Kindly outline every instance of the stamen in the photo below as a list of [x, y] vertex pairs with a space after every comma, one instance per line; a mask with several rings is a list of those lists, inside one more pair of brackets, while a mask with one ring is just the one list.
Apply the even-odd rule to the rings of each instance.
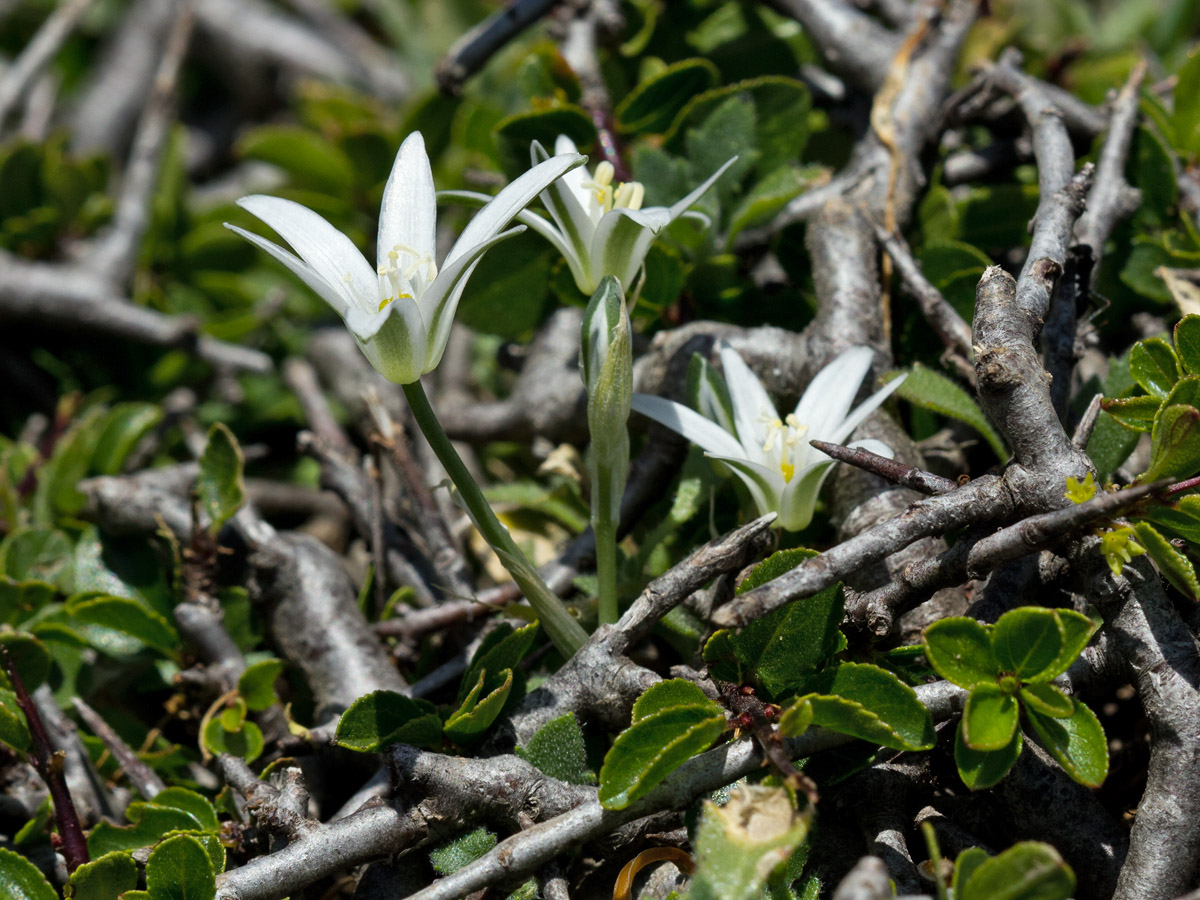
[[781, 462], [780, 469], [786, 483], [790, 483], [795, 473], [795, 466], [785, 461], [786, 462]]
[[593, 180], [598, 185], [604, 187], [611, 186], [615, 172], [614, 166], [609, 161], [603, 161], [596, 166]]
[[638, 182], [628, 182], [620, 185], [616, 190], [613, 204], [614, 208], [618, 207], [636, 210], [640, 208], [644, 198], [644, 186]]

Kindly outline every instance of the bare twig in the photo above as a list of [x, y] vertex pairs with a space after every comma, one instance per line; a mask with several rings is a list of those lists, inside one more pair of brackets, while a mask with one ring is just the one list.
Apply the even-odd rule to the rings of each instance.
[[943, 494], [954, 490], [959, 486], [957, 482], [860, 448], [847, 447], [822, 441], [812, 440], [810, 445], [836, 459], [880, 476], [896, 484], [902, 485], [927, 495]]
[[0, 78], [0, 126], [58, 52], [90, 5], [91, 0], [69, 0], [53, 11], [18, 57]]
[[442, 90], [450, 94], [458, 94], [467, 79], [484, 66], [491, 57], [525, 29], [548, 13], [558, 0], [511, 0], [506, 7], [494, 13], [456, 42], [435, 68], [435, 78]]

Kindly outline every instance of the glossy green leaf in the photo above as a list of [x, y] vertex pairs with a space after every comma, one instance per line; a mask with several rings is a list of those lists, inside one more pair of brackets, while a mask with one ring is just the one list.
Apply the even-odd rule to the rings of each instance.
[[[916, 363], [907, 373], [906, 381], [896, 390], [896, 395], [916, 406], [953, 418], [971, 426], [981, 434], [1000, 460], [1006, 460], [1009, 454], [1001, 438], [991, 425], [973, 398], [953, 381], [941, 374]], [[904, 373], [896, 372], [885, 375], [885, 380], [890, 381]]]
[[0, 848], [0, 895], [7, 900], [59, 900], [57, 891], [52, 887], [38, 868], [20, 854], [5, 848]]
[[216, 810], [210, 801], [194, 791], [178, 786], [171, 786], [156, 794], [152, 801], [154, 805], [181, 810], [193, 817], [199, 824], [199, 830], [215, 832], [220, 828]]
[[203, 831], [203, 825], [195, 816], [182, 809], [158, 805], [152, 802], [137, 804], [132, 804], [126, 814], [132, 823], [126, 826], [117, 826], [105, 820], [100, 821], [89, 833], [87, 840], [89, 854], [94, 858], [116, 851], [126, 851], [151, 846], [173, 831]]
[[214, 755], [225, 753], [239, 757], [248, 762], [252, 762], [262, 754], [265, 744], [261, 729], [252, 721], [242, 721], [238, 727], [231, 727], [225, 717], [219, 716], [211, 719], [207, 722], [202, 734], [202, 739], [208, 751]]
[[[168, 656], [174, 655], [179, 650], [180, 640], [176, 631], [164, 618], [143, 604], [129, 598], [113, 596], [100, 596], [69, 601], [66, 610], [71, 619], [81, 623], [96, 625], [123, 633]], [[96, 648], [103, 651], [106, 647], [97, 643]]]
[[476, 686], [482, 672], [488, 675], [487, 691], [491, 690], [505, 679], [500, 673], [509, 669], [515, 669], [532, 646], [537, 634], [538, 626], [536, 622], [517, 629], [506, 623], [494, 627], [481, 641], [461, 682], [458, 697], [459, 702]]
[[1200, 600], [1200, 583], [1192, 563], [1186, 554], [1177, 549], [1150, 524], [1146, 522], [1136, 522], [1133, 526], [1139, 541], [1155, 565], [1172, 586], [1186, 597], [1194, 601]]
[[115, 475], [120, 473], [127, 458], [144, 436], [162, 420], [163, 412], [159, 405], [146, 403], [122, 403], [113, 406], [96, 441], [91, 460], [91, 470], [98, 475]]
[[996, 623], [992, 634], [994, 655], [1002, 670], [1014, 673], [1024, 680], [1034, 679], [1053, 665], [1058, 658], [1063, 646], [1063, 634], [1054, 610], [1030, 606], [1012, 610], [1002, 615]]
[[1003, 749], [992, 751], [973, 750], [966, 743], [963, 737], [963, 724], [960, 720], [956, 733], [954, 753], [955, 762], [960, 776], [966, 786], [972, 790], [982, 790], [994, 786], [1005, 776], [1018, 759], [1023, 746], [1023, 738], [1020, 728], [1016, 730], [1009, 745]]
[[726, 721], [719, 707], [706, 699], [704, 703], [664, 708], [637, 720], [618, 736], [606, 756], [601, 770], [599, 795], [601, 803], [606, 809], [624, 809], [649, 792], [686, 760], [707, 749], [724, 730]]
[[1175, 325], [1173, 336], [1175, 348], [1183, 370], [1189, 374], [1200, 374], [1200, 315], [1186, 315]]
[[[456, 743], [471, 743], [481, 738], [486, 730], [500, 715], [513, 687], [513, 669], [504, 669], [493, 675], [481, 670], [475, 686], [466, 696], [459, 707], [446, 721], [444, 727], [445, 736]], [[485, 684], [490, 688], [485, 690]]]
[[1040, 672], [1023, 679], [1027, 682], [1048, 682], [1065, 672], [1085, 648], [1098, 627], [1098, 623], [1087, 616], [1070, 609], [1054, 609], [1054, 614], [1059, 628], [1062, 644], [1059, 654], [1053, 662]]
[[238, 152], [244, 158], [260, 160], [278, 166], [288, 172], [299, 186], [325, 192], [334, 196], [342, 196], [352, 189], [355, 180], [353, 163], [339, 147], [313, 131], [302, 127], [281, 125], [267, 125], [253, 129], [238, 142]]
[[287, 665], [280, 659], [267, 659], [248, 666], [239, 678], [237, 688], [250, 711], [262, 711], [277, 701], [275, 684]]
[[462, 835], [445, 845], [430, 852], [429, 856], [432, 867], [436, 873], [443, 876], [452, 874], [459, 869], [481, 857], [492, 850], [497, 842], [496, 835], [485, 828], [481, 827]]
[[1130, 368], [1133, 378], [1147, 393], [1160, 398], [1165, 398], [1180, 376], [1179, 362], [1174, 350], [1168, 342], [1160, 338], [1152, 338], [1136, 343], [1130, 353]]
[[933, 747], [936, 738], [929, 712], [919, 700], [914, 690], [890, 672], [870, 664], [845, 663], [821, 672], [806, 683], [813, 711], [813, 723], [894, 749], [923, 750]]
[[1039, 683], [1023, 685], [1020, 690], [1020, 697], [1023, 704], [1029, 708], [1044, 715], [1058, 718], [1070, 716], [1074, 711], [1074, 706], [1071, 699], [1053, 684]]
[[970, 749], [984, 751], [996, 751], [1008, 747], [1018, 727], [1019, 707], [1016, 698], [996, 685], [981, 684], [973, 688], [964, 707], [962, 722], [962, 739]]
[[1161, 398], [1149, 395], [1135, 397], [1114, 399], [1103, 399], [1101, 405], [1103, 410], [1124, 427], [1137, 432], [1143, 433], [1151, 431], [1155, 419], [1163, 403]]
[[25, 717], [21, 710], [15, 694], [8, 689], [0, 688], [0, 741], [19, 751], [25, 751], [30, 746], [30, 736]]
[[1044, 747], [1074, 780], [1089, 787], [1098, 788], [1107, 776], [1109, 763], [1106, 737], [1098, 718], [1086, 705], [1073, 698], [1074, 711], [1070, 717], [1049, 717], [1027, 707], [1025, 713]]
[[189, 835], [179, 835], [167, 839], [154, 849], [146, 864], [146, 880], [147, 892], [153, 900], [213, 900], [216, 892], [215, 874], [208, 852], [200, 841]]
[[196, 490], [202, 510], [207, 514], [210, 522], [210, 532], [215, 534], [226, 521], [235, 514], [245, 501], [245, 487], [243, 477], [243, 456], [239, 445], [229, 428], [222, 423], [217, 423], [209, 430], [207, 442], [199, 463], [200, 469], [196, 484]]
[[715, 712], [720, 710], [696, 684], [686, 679], [676, 678], [656, 683], [640, 695], [633, 705], [631, 717], [633, 723], [662, 711], [681, 706], [710, 706]]
[[980, 683], [993, 683], [1001, 671], [992, 649], [992, 640], [988, 629], [975, 620], [964, 617], [948, 617], [932, 624], [925, 630], [924, 641], [926, 655], [931, 665], [940, 676], [961, 687], [971, 688]]
[[960, 852], [955, 860], [954, 871], [951, 886], [953, 895], [957, 898], [962, 896], [961, 892], [971, 876], [978, 868], [983, 863], [989, 859], [987, 852], [978, 847], [969, 847]]
[[[737, 585], [735, 595], [740, 595], [759, 587], [787, 573], [805, 561], [819, 555], [817, 551], [799, 547], [776, 551], [753, 567]], [[722, 381], [721, 389], [727, 392]]]
[[[20, 677], [26, 689], [30, 694], [48, 678], [52, 663], [51, 656], [45, 645], [31, 634], [20, 632], [0, 632], [0, 647], [7, 652], [8, 656]], [[7, 673], [7, 664], [0, 654], [0, 687], [13, 687]]]
[[[505, 171], [513, 175], [524, 171], [529, 167], [531, 142], [537, 139], [544, 147], [552, 148], [558, 135], [566, 135], [580, 148], [585, 149], [594, 143], [596, 135], [595, 126], [586, 111], [574, 104], [560, 103], [548, 108], [518, 112], [496, 123], [493, 131], [495, 144]], [[594, 169], [594, 161], [590, 166]]]
[[136, 888], [139, 880], [138, 866], [128, 852], [111, 852], [80, 866], [70, 876], [69, 883], [74, 889], [73, 900], [117, 900], [122, 893]]
[[1165, 530], [1182, 537], [1194, 544], [1200, 544], [1200, 495], [1189, 495], [1181, 498], [1170, 506], [1151, 505], [1140, 514]]
[[517, 747], [515, 753], [536, 767], [545, 775], [573, 784], [596, 784], [596, 776], [587, 763], [583, 734], [572, 711], [548, 722], [530, 738], [526, 748]]
[[717, 83], [719, 76], [717, 68], [708, 60], [696, 58], [678, 61], [638, 85], [615, 107], [614, 117], [619, 130], [628, 134], [665, 132], [679, 112], [691, 100]]
[[376, 752], [389, 744], [404, 743], [422, 747], [436, 747], [441, 745], [442, 724], [436, 713], [407, 697], [391, 691], [376, 691], [358, 699], [343, 713], [338, 723], [335, 740], [338, 745], [361, 752]]
[[812, 701], [813, 695], [806, 695], [796, 699], [784, 709], [780, 716], [779, 725], [780, 734], [784, 737], [797, 737], [805, 733], [814, 722], [815, 712]]
[[1073, 895], [1075, 884], [1073, 872], [1050, 845], [1036, 842], [1021, 842], [975, 867], [956, 896], [957, 900], [1066, 900]]

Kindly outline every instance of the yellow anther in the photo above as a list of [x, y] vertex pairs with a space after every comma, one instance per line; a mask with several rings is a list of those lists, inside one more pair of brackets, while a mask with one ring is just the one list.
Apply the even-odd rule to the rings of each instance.
[[390, 303], [395, 302], [393, 301], [397, 298], [391, 297], [382, 300], [380, 303], [377, 311], [382, 312]]
[[620, 185], [616, 191], [613, 206], [635, 210], [641, 208], [645, 193], [644, 186], [638, 182], [629, 182]]
[[790, 483], [795, 473], [795, 466], [785, 461], [780, 463], [780, 469], [786, 483]]

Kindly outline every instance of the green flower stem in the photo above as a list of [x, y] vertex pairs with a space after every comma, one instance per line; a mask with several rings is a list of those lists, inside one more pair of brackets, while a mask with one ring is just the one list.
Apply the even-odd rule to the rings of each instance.
[[569, 658], [587, 641], [587, 634], [538, 574], [535, 568], [516, 545], [508, 531], [499, 521], [458, 455], [437, 419], [420, 382], [401, 385], [419, 427], [457, 488], [477, 529], [497, 554], [499, 559], [533, 607], [551, 640], [562, 655]]
[[617, 590], [617, 520], [610, 514], [615, 505], [612, 500], [614, 490], [623, 490], [623, 479], [616, 478], [611, 466], [596, 462], [593, 473], [593, 496], [591, 522], [595, 539], [598, 583], [598, 619], [601, 624], [615, 624], [619, 617]]

